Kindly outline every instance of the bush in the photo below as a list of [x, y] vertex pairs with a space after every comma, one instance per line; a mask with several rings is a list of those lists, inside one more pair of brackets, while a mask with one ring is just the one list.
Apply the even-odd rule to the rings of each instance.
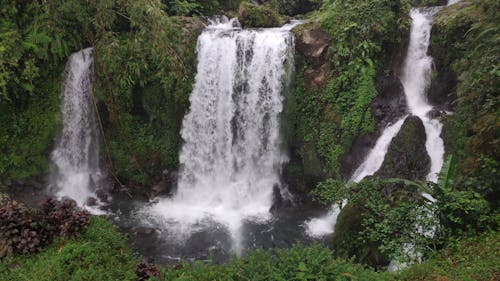
[[90, 220], [90, 215], [88, 211], [78, 209], [75, 201], [69, 199], [65, 199], [61, 202], [49, 198], [42, 203], [43, 218], [45, 222], [46, 227], [53, 235], [57, 235], [63, 237], [75, 237], [87, 226]]
[[15, 202], [11, 202], [1, 208], [0, 209], [0, 259], [15, 253], [21, 253], [23, 254], [37, 252], [42, 247], [50, 243], [51, 239], [50, 231], [43, 227], [35, 213], [23, 205]]
[[113, 281], [129, 281], [138, 280], [134, 271], [136, 263], [131, 253], [125, 246], [125, 237], [119, 233], [113, 225], [104, 218], [92, 217], [86, 230], [78, 237], [73, 239], [63, 238], [56, 239], [52, 245], [38, 254], [29, 256], [17, 255], [6, 258], [0, 265], [0, 280], [11, 281], [23, 280], [44, 281], [64, 281], [68, 280], [77, 281], [89, 280], [98, 281], [106, 280]]
[[248, 28], [257, 28], [276, 27], [282, 24], [279, 14], [274, 10], [268, 6], [251, 4], [247, 2], [241, 2], [239, 9], [239, 14], [238, 18], [243, 27]]
[[36, 252], [51, 242], [54, 236], [69, 237], [75, 237], [88, 225], [90, 215], [87, 211], [77, 209], [75, 201], [67, 199], [61, 202], [51, 199], [47, 199], [42, 205], [42, 211], [38, 212], [16, 202], [11, 202], [0, 208], [0, 259], [15, 253], [21, 253], [23, 254]]
[[139, 263], [136, 268], [135, 272], [138, 278], [138, 281], [143, 281], [147, 280], [151, 277], [160, 277], [160, 273], [159, 269], [155, 266], [150, 264], [144, 263]]

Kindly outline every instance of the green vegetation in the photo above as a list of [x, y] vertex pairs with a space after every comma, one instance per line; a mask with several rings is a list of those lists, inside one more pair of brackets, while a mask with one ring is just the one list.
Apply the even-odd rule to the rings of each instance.
[[260, 5], [256, 5], [246, 2], [242, 2], [239, 7], [238, 15], [239, 20], [243, 27], [247, 28], [256, 27], [254, 28], [276, 27], [282, 25], [282, 21], [278, 13], [272, 7]]
[[[243, 258], [235, 258], [226, 265], [215, 265], [203, 262], [186, 263], [173, 267], [160, 267], [160, 278], [150, 278], [149, 280], [295, 280], [443, 280], [496, 280], [499, 273], [497, 266], [500, 262], [500, 235], [495, 231], [472, 238], [453, 242], [446, 248], [431, 255], [427, 261], [419, 265], [415, 265], [397, 273], [377, 272], [345, 260], [335, 258], [329, 249], [317, 245], [308, 247], [297, 245], [289, 249], [269, 251], [256, 250]], [[5, 259], [0, 264], [0, 279], [8, 281], [21, 280], [29, 281], [40, 280], [54, 281], [63, 280], [137, 280], [135, 273], [136, 261], [125, 245], [125, 238], [119, 234], [114, 226], [103, 218], [93, 217], [87, 230], [77, 239], [61, 239], [54, 242], [52, 246], [37, 255], [19, 255]]]
[[454, 241], [445, 249], [432, 255], [427, 261], [404, 270], [398, 275], [398, 280], [412, 281], [417, 280], [473, 280], [482, 281], [497, 280], [500, 276], [500, 270], [498, 266], [500, 263], [500, 234], [497, 232], [490, 232], [468, 239], [462, 239]]
[[299, 144], [295, 149], [302, 159], [304, 167], [309, 166], [310, 155], [316, 155], [321, 162], [321, 170], [316, 171], [320, 178], [326, 176], [340, 178], [340, 157], [349, 151], [354, 137], [374, 131], [374, 121], [371, 114], [370, 104], [377, 95], [375, 87], [375, 76], [377, 72], [390, 68], [390, 60], [394, 47], [401, 45], [408, 32], [409, 22], [407, 16], [409, 5], [404, 2], [363, 0], [365, 1], [325, 1], [319, 13], [314, 16], [317, 23], [313, 21], [312, 26], [300, 27], [296, 31], [299, 37], [305, 28], [317, 28], [327, 32], [331, 40], [329, 47], [329, 61], [325, 87], [306, 87], [305, 70], [310, 67], [307, 63], [303, 69], [299, 69], [290, 107], [291, 128], [290, 137]]
[[15, 4], [19, 1], [3, 2], [0, 7], [0, 121], [3, 125], [0, 129], [0, 149], [3, 155], [0, 159], [0, 176], [4, 179], [20, 179], [43, 174], [48, 170], [48, 154], [59, 127], [59, 99], [62, 75], [67, 58], [70, 54], [88, 46], [94, 46], [95, 70], [95, 99], [99, 109], [112, 161], [107, 161], [110, 168], [125, 182], [141, 184], [151, 183], [153, 175], [157, 175], [167, 168], [171, 169], [176, 165], [180, 141], [179, 130], [182, 118], [187, 107], [195, 70], [195, 41], [203, 26], [198, 19], [172, 17], [168, 15], [160, 1], [148, 0], [135, 1], [123, 0], [89, 1], [85, 4], [78, 0], [64, 1], [57, 0], [41, 3]]
[[25, 256], [17, 256], [3, 260], [0, 264], [0, 279], [5, 281], [32, 280], [46, 281], [87, 280], [113, 280], [135, 280], [135, 261], [125, 245], [125, 238], [117, 232], [114, 226], [103, 218], [93, 217], [86, 231], [79, 237], [75, 239], [63, 239], [55, 241], [52, 246], [37, 255]]
[[451, 84], [452, 89], [456, 90], [457, 100], [454, 114], [446, 116], [444, 120], [445, 126], [444, 135], [448, 152], [454, 154], [457, 158], [457, 182], [464, 188], [471, 188], [486, 198], [492, 206], [499, 208], [499, 191], [500, 179], [498, 171], [500, 154], [498, 150], [499, 138], [499, 107], [500, 99], [498, 93], [500, 86], [500, 46], [498, 42], [500, 33], [498, 8], [500, 8], [498, 1], [488, 0], [484, 1], [470, 1], [465, 5], [453, 5], [444, 9], [436, 19], [431, 40], [431, 46], [434, 56], [444, 64], [446, 69], [452, 71], [457, 80], [455, 89]]

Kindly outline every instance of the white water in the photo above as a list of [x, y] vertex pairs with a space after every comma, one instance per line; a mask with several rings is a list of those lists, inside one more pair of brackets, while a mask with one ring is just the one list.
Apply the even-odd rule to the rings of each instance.
[[61, 114], [62, 118], [62, 131], [56, 142], [56, 146], [51, 155], [51, 159], [54, 165], [51, 176], [51, 187], [59, 198], [68, 197], [76, 201], [79, 206], [85, 206], [89, 197], [95, 197], [95, 184], [101, 177], [99, 166], [99, 144], [97, 123], [91, 95], [92, 87], [91, 83], [93, 67], [92, 48], [88, 48], [70, 55], [65, 71], [65, 78], [62, 90]]
[[[410, 114], [417, 116], [422, 120], [426, 133], [426, 149], [431, 161], [430, 169], [426, 177], [427, 181], [436, 182], [443, 163], [444, 145], [441, 136], [442, 124], [436, 119], [431, 119], [428, 115], [433, 108], [427, 101], [426, 94], [430, 84], [430, 78], [433, 61], [427, 54], [433, 18], [442, 7], [433, 7], [428, 8], [412, 9], [410, 13], [412, 20], [410, 39], [407, 55], [403, 68], [403, 74], [400, 80], [403, 85], [407, 104]], [[375, 174], [380, 168], [392, 140], [399, 132], [406, 116], [384, 129], [374, 147], [368, 154], [364, 161], [353, 174], [350, 181], [358, 182], [367, 176]], [[328, 214], [322, 217], [309, 220], [305, 224], [307, 234], [313, 237], [319, 237], [333, 233], [335, 224], [340, 210], [339, 206], [333, 206]], [[430, 200], [434, 200], [429, 194], [425, 194]]]
[[191, 109], [184, 119], [181, 133], [184, 143], [180, 155], [181, 171], [178, 180], [178, 191], [172, 199], [163, 199], [139, 212], [163, 227], [181, 241], [188, 238], [191, 234], [215, 223], [223, 225], [232, 237], [234, 251], [240, 253], [242, 240], [241, 227], [245, 220], [261, 222], [269, 220], [274, 186], [280, 187], [280, 176], [282, 165], [288, 159], [283, 152], [280, 131], [280, 115], [283, 110], [283, 91], [288, 78], [287, 69], [293, 68], [294, 40], [290, 31], [293, 25], [288, 25], [281, 28], [254, 30], [241, 30], [236, 20], [213, 22], [199, 37], [197, 48], [198, 59], [197, 74], [194, 89], [190, 97]]
[[422, 120], [426, 133], [426, 149], [431, 161], [431, 165], [430, 170], [427, 176], [428, 181], [436, 182], [438, 174], [443, 164], [444, 146], [443, 141], [440, 136], [442, 128], [442, 124], [436, 119], [431, 119], [428, 115], [433, 108], [428, 102], [426, 96], [427, 91], [430, 85], [430, 78], [433, 62], [432, 57], [427, 55], [432, 24], [434, 17], [441, 8], [441, 7], [412, 9], [410, 15], [412, 19], [412, 23], [409, 47], [403, 70], [401, 81], [404, 87], [407, 103], [411, 114], [417, 116]]

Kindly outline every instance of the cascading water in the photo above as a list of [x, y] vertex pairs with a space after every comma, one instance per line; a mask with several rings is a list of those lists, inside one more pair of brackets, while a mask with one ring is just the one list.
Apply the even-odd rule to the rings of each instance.
[[51, 176], [51, 187], [59, 198], [68, 197], [76, 201], [79, 206], [85, 206], [90, 197], [96, 198], [94, 191], [96, 182], [101, 178], [101, 172], [99, 166], [99, 144], [97, 123], [91, 95], [92, 87], [91, 81], [93, 68], [92, 48], [88, 48], [70, 55], [65, 71], [65, 78], [62, 90], [62, 103], [61, 107], [62, 125], [62, 131], [56, 142], [56, 146], [50, 157], [53, 163], [53, 170]]
[[439, 120], [430, 118], [429, 113], [434, 109], [428, 102], [426, 96], [427, 91], [430, 85], [430, 78], [433, 62], [432, 57], [427, 55], [432, 24], [435, 15], [440, 11], [441, 7], [431, 7], [427, 8], [412, 9], [410, 13], [412, 20], [411, 32], [409, 45], [401, 79], [410, 113], [420, 118], [424, 125], [426, 133], [426, 149], [431, 161], [431, 166], [426, 179], [433, 182], [437, 182], [437, 176], [443, 164], [444, 146], [443, 141], [440, 136], [442, 128], [442, 125]]
[[172, 199], [164, 199], [140, 211], [141, 216], [146, 216], [178, 238], [184, 239], [202, 229], [218, 224], [227, 229], [233, 242], [233, 250], [241, 252], [241, 227], [245, 220], [266, 222], [270, 217], [270, 210], [273, 200], [273, 188], [280, 187], [280, 175], [282, 164], [288, 160], [283, 151], [280, 130], [280, 115], [283, 110], [283, 98], [282, 93], [287, 82], [289, 71], [293, 68], [294, 38], [290, 31], [294, 24], [278, 28], [254, 30], [242, 30], [236, 20], [224, 20], [210, 24], [199, 37], [197, 47], [198, 61], [196, 81], [190, 99], [191, 105], [190, 112], [185, 116], [181, 133], [184, 143], [180, 155], [181, 170], [178, 180], [178, 191]]
[[[403, 68], [403, 74], [400, 79], [403, 85], [407, 104], [410, 114], [417, 116], [422, 120], [426, 133], [426, 149], [431, 161], [431, 166], [426, 180], [433, 182], [437, 182], [437, 176], [443, 164], [444, 146], [441, 136], [442, 125], [439, 120], [430, 118], [429, 113], [434, 109], [427, 101], [426, 94], [430, 84], [430, 76], [432, 68], [432, 58], [427, 55], [432, 24], [434, 17], [442, 7], [430, 7], [424, 8], [412, 9], [410, 13], [412, 20], [410, 39], [407, 55]], [[373, 175], [380, 169], [392, 139], [398, 134], [406, 116], [392, 125], [387, 127], [377, 141], [375, 146], [368, 154], [363, 162], [352, 175], [350, 181], [358, 182], [367, 176]], [[319, 237], [332, 233], [340, 210], [339, 206], [333, 206], [329, 213], [323, 217], [311, 219], [305, 225], [308, 236]]]

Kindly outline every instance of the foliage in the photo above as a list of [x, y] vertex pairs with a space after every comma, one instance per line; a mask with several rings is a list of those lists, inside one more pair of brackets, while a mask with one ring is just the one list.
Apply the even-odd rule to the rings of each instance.
[[[64, 65], [64, 61], [71, 51], [83, 47], [82, 38], [87, 30], [88, 19], [81, 16], [80, 10], [76, 9], [76, 13], [68, 7], [75, 5], [76, 1], [67, 1], [56, 8], [51, 5], [45, 5], [36, 0], [28, 3], [12, 0], [0, 3], [0, 121], [3, 125], [0, 129], [0, 149], [4, 157], [0, 157], [0, 176], [11, 178], [23, 178], [39, 174], [48, 170], [45, 153], [53, 138], [58, 126], [60, 78]], [[70, 28], [75, 25], [79, 26], [78, 30]]]
[[216, 14], [222, 11], [234, 11], [238, 9], [238, 6], [241, 0], [202, 0], [204, 1], [196, 0], [163, 0], [163, 2], [166, 2], [166, 10], [169, 15], [178, 15], [187, 16], [191, 15], [198, 14], [209, 16]]
[[42, 211], [38, 212], [16, 202], [10, 202], [0, 208], [0, 259], [14, 253], [29, 253], [36, 252], [51, 242], [54, 236], [69, 237], [75, 237], [89, 224], [89, 212], [77, 209], [74, 201], [68, 199], [61, 202], [56, 201], [52, 199], [47, 199], [42, 205]]
[[256, 5], [246, 2], [242, 2], [239, 7], [238, 16], [240, 22], [244, 28], [256, 28], [263, 27], [261, 28], [269, 27], [273, 27], [280, 26], [282, 22], [280, 17], [278, 13], [271, 7], [266, 6], [262, 5]]
[[94, 280], [136, 280], [135, 270], [135, 262], [130, 252], [125, 245], [125, 237], [119, 234], [114, 226], [103, 218], [93, 217], [86, 231], [76, 239], [57, 239], [50, 247], [38, 254], [29, 256], [18, 255], [5, 259], [0, 265], [0, 280], [35, 280], [39, 281]]
[[424, 281], [439, 280], [479, 280], [483, 281], [492, 280], [498, 280], [499, 277], [498, 264], [500, 264], [500, 234], [497, 232], [490, 232], [472, 238], [456, 240], [441, 251], [434, 254], [426, 261], [403, 270], [396, 276], [396, 280], [409, 281], [420, 280]]
[[[337, 220], [334, 235], [334, 249], [338, 255], [347, 258], [355, 256], [357, 261], [379, 266], [385, 261], [393, 260], [406, 261], [416, 258], [402, 245], [412, 245], [412, 253], [424, 253], [428, 252], [433, 242], [433, 236], [426, 234], [434, 232], [437, 222], [431, 214], [435, 212], [435, 207], [420, 193], [429, 191], [425, 185], [412, 181], [393, 179], [385, 180], [373, 179], [354, 183], [343, 184], [339, 181], [331, 180], [321, 183], [315, 193], [325, 204], [329, 201], [338, 204], [347, 201], [348, 205], [343, 208]], [[354, 214], [359, 218], [351, 219]], [[378, 252], [384, 256], [378, 257]], [[345, 215], [347, 211], [351, 215]]]
[[[469, 235], [475, 235], [486, 230], [496, 229], [498, 226], [498, 211], [492, 210], [484, 197], [469, 187], [463, 187], [458, 188], [453, 182], [455, 166], [453, 157], [451, 154], [444, 164], [439, 176], [437, 186], [434, 187], [434, 195], [437, 200], [440, 224], [442, 225], [442, 235], [458, 237]], [[468, 182], [460, 182], [461, 186]]]
[[144, 281], [149, 279], [152, 277], [160, 277], [160, 270], [155, 266], [151, 264], [143, 263], [139, 263], [136, 268], [135, 272], [138, 278], [137, 280], [140, 281]]
[[499, 160], [500, 156], [498, 151], [499, 135], [499, 100], [498, 89], [500, 85], [500, 51], [498, 41], [500, 30], [499, 24], [500, 20], [497, 12], [500, 7], [498, 1], [491, 0], [481, 1], [471, 1], [466, 5], [453, 5], [445, 8], [436, 18], [431, 39], [431, 46], [433, 53], [437, 60], [451, 68], [457, 78], [456, 93], [458, 97], [454, 114], [446, 116], [444, 121], [445, 127], [445, 139], [448, 150], [457, 157], [457, 174], [461, 176], [456, 180], [459, 186], [467, 186], [487, 198], [492, 207], [498, 207], [499, 203], [498, 187], [500, 183], [498, 172]]
[[11, 202], [0, 208], [0, 259], [15, 253], [32, 253], [37, 251], [42, 247], [46, 245], [52, 240], [48, 230], [44, 228], [33, 212], [23, 205], [13, 202]]
[[78, 209], [75, 201], [69, 199], [65, 199], [62, 201], [57, 201], [51, 198], [44, 200], [41, 206], [43, 216], [41, 219], [45, 227], [51, 234], [63, 237], [76, 237], [89, 223], [90, 219], [90, 215], [87, 211]]
[[[125, 181], [141, 184], [151, 183], [153, 176], [161, 174], [162, 169], [173, 168], [177, 163], [177, 156], [181, 141], [179, 133], [182, 117], [188, 106], [188, 98], [194, 77], [194, 51], [197, 34], [203, 26], [197, 19], [169, 18], [157, 1], [145, 0], [141, 1], [130, 1], [129, 5], [118, 6], [122, 9], [115, 19], [100, 23], [98, 28], [101, 32], [95, 44], [97, 83], [97, 98], [105, 104], [105, 128], [111, 154], [114, 161], [116, 174]], [[107, 13], [112, 13], [117, 8], [108, 7], [98, 11], [97, 18], [104, 18]], [[119, 32], [120, 23], [124, 19], [129, 27], [128, 32]]]
[[292, 137], [300, 141], [297, 148], [304, 162], [312, 149], [322, 162], [323, 175], [340, 178], [340, 157], [348, 152], [355, 137], [373, 131], [375, 125], [370, 109], [370, 104], [377, 95], [375, 84], [376, 73], [388, 67], [392, 50], [402, 42], [408, 31], [407, 13], [409, 8], [405, 1], [365, 1], [324, 1], [321, 11], [314, 16], [319, 23], [319, 28], [327, 32], [331, 40], [329, 51], [329, 63], [326, 84], [324, 88], [304, 88], [305, 77], [303, 71], [307, 70], [308, 64], [297, 74], [297, 80], [291, 107]]
[[242, 258], [235, 258], [225, 265], [213, 265], [201, 262], [196, 262], [192, 264], [184, 264], [181, 266], [164, 268], [160, 280], [279, 280], [373, 280], [389, 280], [388, 275], [384, 274], [379, 274], [372, 271], [353, 264], [347, 261], [334, 259], [330, 251], [326, 248], [319, 246], [303, 247], [305, 246], [297, 245], [289, 249], [279, 249], [272, 251], [266, 251], [258, 250], [251, 253], [246, 257]]

